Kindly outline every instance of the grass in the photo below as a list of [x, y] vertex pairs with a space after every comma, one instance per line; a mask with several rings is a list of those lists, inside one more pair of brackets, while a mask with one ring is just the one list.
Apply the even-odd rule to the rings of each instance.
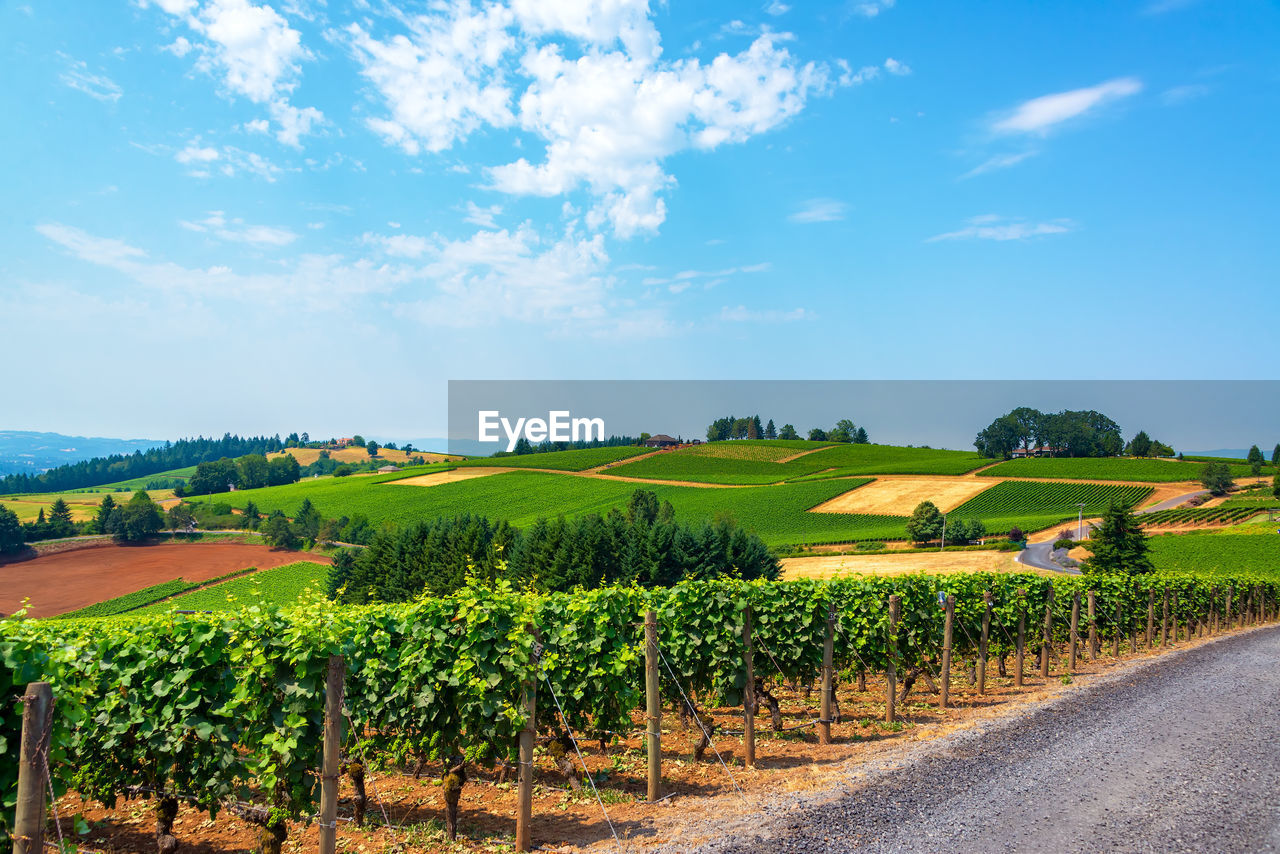
[[652, 452], [652, 449], [632, 446], [615, 446], [508, 456], [471, 458], [457, 465], [462, 466], [489, 466], [541, 468], [562, 471], [583, 471]]
[[955, 475], [966, 473], [991, 461], [969, 452], [876, 445], [837, 445], [815, 442], [801, 443], [817, 450], [788, 462], [776, 461], [808, 447], [794, 448], [794, 442], [783, 448], [759, 450], [763, 444], [748, 442], [720, 442], [664, 453], [617, 467], [613, 473], [625, 476], [704, 483], [761, 485], [799, 479], [817, 479], [882, 474], [922, 474]]
[[1275, 526], [1267, 526], [1268, 535], [1226, 532], [1175, 534], [1157, 536], [1150, 539], [1152, 560], [1158, 571], [1195, 573], [1200, 575], [1221, 576], [1255, 573], [1274, 577], [1280, 574], [1280, 534], [1274, 533]]
[[679, 520], [698, 525], [721, 514], [730, 516], [772, 545], [902, 538], [905, 534], [903, 517], [807, 513], [809, 508], [869, 481], [863, 480], [828, 481], [730, 489], [667, 485], [638, 485], [625, 482], [543, 472], [516, 471], [430, 487], [384, 486], [379, 478], [322, 479], [290, 485], [218, 495], [215, 500], [241, 507], [252, 500], [264, 514], [279, 509], [291, 516], [306, 497], [327, 517], [365, 515], [374, 523], [410, 524], [419, 520], [470, 513], [506, 520], [519, 527], [544, 517], [574, 517], [623, 507], [636, 488], [652, 489], [661, 500], [671, 500]]
[[323, 593], [328, 565], [302, 561], [259, 572], [254, 572], [178, 596], [172, 599], [143, 607], [133, 613], [142, 614], [168, 613], [175, 610], [208, 611], [229, 610], [258, 603], [284, 605], [295, 604], [309, 587]]
[[[1187, 481], [1197, 481], [1205, 464], [1162, 459], [1114, 458], [1029, 458], [1005, 461], [981, 473], [980, 476], [997, 477], [1024, 477], [1145, 482], [1156, 483]], [[1246, 465], [1231, 465], [1233, 477], [1240, 478], [1250, 476], [1250, 467]], [[1274, 470], [1268, 466], [1263, 469], [1264, 475], [1270, 475]]]
[[[61, 497], [69, 506], [74, 521], [83, 521], [94, 517], [104, 496], [97, 492], [68, 492], [64, 493], [32, 493], [0, 498], [0, 504], [12, 511], [18, 516], [20, 522], [34, 522], [37, 518], [42, 508], [47, 518], [54, 502]], [[173, 494], [171, 490], [154, 490], [149, 493], [152, 498], [157, 501], [171, 498]], [[130, 493], [122, 492], [112, 496], [118, 504], [128, 500]]]

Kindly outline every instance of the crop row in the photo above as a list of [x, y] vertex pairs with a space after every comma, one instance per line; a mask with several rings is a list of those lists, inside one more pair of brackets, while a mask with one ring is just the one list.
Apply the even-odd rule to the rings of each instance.
[[1214, 508], [1175, 508], [1143, 514], [1141, 520], [1144, 526], [1152, 526], [1182, 524], [1205, 524], [1216, 523], [1229, 524], [1243, 521], [1258, 513], [1257, 508], [1239, 507], [1218, 507]]
[[1022, 481], [1006, 481], [983, 491], [953, 511], [957, 517], [986, 519], [1016, 517], [1020, 515], [1035, 516], [1074, 515], [1082, 503], [1085, 515], [1101, 513], [1112, 503], [1132, 507], [1150, 495], [1153, 489], [1146, 487], [1099, 484], [1050, 483]]
[[[984, 590], [993, 593], [992, 654], [1007, 655], [1019, 617], [1026, 613], [1034, 626], [1049, 600], [1062, 628], [1076, 593], [1089, 588], [1098, 595], [1098, 628], [1103, 638], [1125, 634], [1147, 614], [1148, 590], [1169, 585], [1175, 593], [1174, 612], [1181, 621], [1204, 614], [1213, 600], [1221, 613], [1226, 584], [1256, 587], [1275, 603], [1280, 583], [1260, 576], [1209, 581], [1196, 576], [1100, 578], [961, 574], [784, 582], [696, 582], [650, 591], [617, 588], [544, 596], [517, 594], [501, 584], [495, 589], [466, 588], [449, 597], [405, 604], [341, 608], [321, 601], [291, 611], [257, 606], [227, 614], [56, 621], [0, 620], [0, 685], [8, 696], [32, 681], [50, 681], [57, 699], [51, 755], [55, 786], [110, 804], [133, 787], [182, 793], [212, 814], [228, 799], [265, 798], [273, 816], [310, 814], [315, 807], [328, 657], [340, 653], [347, 660], [346, 701], [352, 732], [389, 761], [463, 756], [469, 761], [511, 760], [525, 720], [521, 686], [544, 683], [555, 692], [570, 728], [592, 736], [630, 729], [631, 713], [643, 699], [642, 630], [636, 623], [647, 608], [658, 614], [660, 647], [681, 689], [706, 703], [741, 704], [743, 693], [743, 621], [747, 606], [753, 610], [754, 636], [784, 677], [804, 680], [819, 670], [828, 613], [836, 618], [835, 665], [880, 670], [893, 658], [906, 668], [938, 660], [942, 636], [941, 594], [957, 596], [954, 656], [972, 656], [980, 633]], [[13, 804], [20, 710], [15, 703], [0, 709], [0, 804]], [[902, 598], [901, 621], [891, 634], [885, 604], [892, 593]], [[662, 688], [665, 697], [679, 696], [670, 680]]]
[[[1158, 483], [1163, 482], [1198, 481], [1204, 463], [1163, 459], [1127, 458], [1115, 457], [1111, 458], [1026, 458], [1007, 461], [981, 472], [979, 476], [998, 477], [1027, 477], [1144, 482]], [[1244, 477], [1250, 474], [1250, 467], [1242, 464], [1230, 465], [1233, 477]], [[1268, 474], [1274, 470], [1268, 467], [1264, 470]]]

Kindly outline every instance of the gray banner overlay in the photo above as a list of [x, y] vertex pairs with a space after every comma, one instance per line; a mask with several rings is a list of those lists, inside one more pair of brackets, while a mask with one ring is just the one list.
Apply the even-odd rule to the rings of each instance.
[[708, 425], [718, 417], [759, 415], [763, 420], [793, 424], [802, 437], [814, 426], [829, 430], [838, 420], [848, 418], [867, 430], [873, 443], [971, 449], [975, 434], [998, 416], [1022, 405], [1052, 413], [1063, 410], [1096, 410], [1119, 422], [1127, 439], [1141, 429], [1186, 453], [1246, 448], [1255, 443], [1270, 449], [1280, 438], [1280, 381], [1075, 381], [904, 381], [658, 380], [596, 381], [450, 380], [448, 387], [448, 451], [479, 456], [508, 449], [520, 435], [532, 441], [569, 441], [615, 435], [665, 434], [684, 439], [705, 439]]

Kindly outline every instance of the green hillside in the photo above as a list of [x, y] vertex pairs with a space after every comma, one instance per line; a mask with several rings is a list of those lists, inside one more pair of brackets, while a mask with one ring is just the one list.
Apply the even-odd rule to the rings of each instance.
[[618, 446], [496, 457], [475, 457], [455, 464], [461, 467], [475, 466], [484, 467], [492, 466], [540, 468], [564, 471], [582, 471], [651, 452], [652, 449], [630, 446]]
[[[1109, 458], [1026, 458], [1006, 461], [982, 472], [979, 476], [998, 477], [1021, 477], [1067, 479], [1154, 482], [1198, 481], [1204, 463], [1159, 459]], [[1248, 465], [1231, 465], [1233, 477], [1242, 478], [1251, 475]], [[1275, 470], [1267, 465], [1263, 470], [1263, 475], [1270, 476]]]

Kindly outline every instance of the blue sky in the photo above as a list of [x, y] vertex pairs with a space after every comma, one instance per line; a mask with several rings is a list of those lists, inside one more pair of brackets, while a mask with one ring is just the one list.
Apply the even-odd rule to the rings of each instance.
[[448, 378], [1272, 378], [1280, 225], [1280, 10], [1266, 2], [922, 3], [911, 0], [666, 4], [613, 0], [400, 3], [304, 0], [0, 3], [2, 206], [0, 210], [0, 332], [10, 369], [0, 428], [157, 437], [233, 431], [442, 436]]

